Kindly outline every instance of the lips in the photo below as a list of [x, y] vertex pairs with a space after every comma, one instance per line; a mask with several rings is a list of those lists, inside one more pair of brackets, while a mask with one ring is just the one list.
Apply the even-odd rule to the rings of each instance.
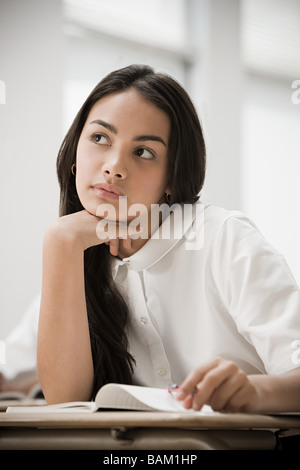
[[92, 186], [92, 190], [100, 197], [102, 197], [112, 199], [117, 199], [120, 197], [125, 196], [125, 195], [117, 186], [106, 183], [100, 183]]

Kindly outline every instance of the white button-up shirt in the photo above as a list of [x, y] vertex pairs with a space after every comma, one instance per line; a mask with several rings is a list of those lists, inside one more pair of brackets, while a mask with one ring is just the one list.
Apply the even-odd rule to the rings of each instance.
[[[299, 289], [283, 257], [270, 246], [252, 222], [242, 214], [207, 205], [196, 204], [196, 214], [189, 223], [180, 223], [175, 210], [139, 251], [129, 258], [113, 260], [113, 278], [130, 304], [131, 315], [128, 334], [130, 350], [136, 361], [134, 382], [143, 385], [164, 387], [172, 383], [181, 383], [188, 373], [212, 357], [219, 356], [232, 360], [247, 373], [261, 373], [278, 374], [300, 366], [300, 294]], [[10, 379], [19, 373], [36, 367], [36, 338], [40, 298], [38, 296], [28, 310], [18, 326], [6, 340], [6, 363], [0, 370]], [[158, 233], [168, 233], [169, 221], [175, 220], [175, 236], [161, 238]]]
[[141, 385], [163, 387], [171, 383], [180, 383], [192, 370], [211, 358], [218, 356], [232, 360], [248, 374], [257, 373], [278, 374], [299, 366], [299, 361], [293, 360], [294, 346], [300, 342], [300, 291], [283, 257], [269, 245], [253, 223], [241, 213], [198, 203], [196, 214], [187, 226], [176, 217], [176, 209], [162, 224], [160, 232], [173, 220], [177, 236], [161, 239], [156, 232], [139, 251], [132, 256], [123, 260], [115, 259], [113, 265], [114, 280], [129, 303], [131, 315], [128, 331], [130, 350], [136, 361], [134, 382]]

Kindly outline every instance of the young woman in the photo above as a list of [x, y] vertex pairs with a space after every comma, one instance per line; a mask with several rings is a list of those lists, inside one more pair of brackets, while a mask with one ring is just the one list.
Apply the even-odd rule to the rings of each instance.
[[[179, 384], [177, 398], [188, 408], [200, 409], [205, 402], [215, 409], [253, 412], [268, 411], [300, 410], [300, 373], [297, 348], [300, 340], [300, 292], [284, 260], [265, 240], [254, 225], [242, 214], [203, 204], [198, 201], [205, 175], [205, 145], [199, 120], [189, 96], [175, 80], [146, 66], [130, 66], [107, 75], [93, 90], [76, 117], [59, 151], [57, 167], [61, 190], [60, 217], [47, 230], [44, 238], [43, 279], [38, 339], [38, 371], [44, 394], [49, 403], [91, 399], [102, 385], [108, 382], [132, 383], [149, 386], [165, 387], [175, 382]], [[167, 207], [172, 204], [171, 210], [158, 219], [151, 217], [153, 207]]]

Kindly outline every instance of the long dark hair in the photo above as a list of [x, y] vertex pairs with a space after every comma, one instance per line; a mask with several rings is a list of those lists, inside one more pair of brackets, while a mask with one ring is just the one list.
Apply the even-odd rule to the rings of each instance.
[[[108, 94], [123, 92], [131, 88], [140, 93], [145, 99], [154, 104], [169, 116], [171, 123], [168, 158], [168, 171], [171, 196], [169, 203], [193, 203], [198, 200], [205, 176], [206, 162], [205, 144], [201, 127], [197, 114], [189, 96], [178, 82], [168, 75], [154, 72], [151, 67], [143, 65], [131, 65], [111, 73], [98, 83], [79, 111], [64, 140], [59, 151], [57, 161], [57, 171], [60, 188], [60, 217], [84, 209], [80, 202], [71, 168], [76, 161], [76, 156], [78, 141], [89, 113], [96, 102]], [[111, 256], [106, 245], [102, 244], [87, 249], [84, 254], [85, 291], [94, 368], [94, 382], [92, 398], [103, 384], [110, 382], [130, 383], [134, 366], [134, 359], [128, 351], [126, 328], [129, 316], [127, 303], [113, 282], [110, 266]]]

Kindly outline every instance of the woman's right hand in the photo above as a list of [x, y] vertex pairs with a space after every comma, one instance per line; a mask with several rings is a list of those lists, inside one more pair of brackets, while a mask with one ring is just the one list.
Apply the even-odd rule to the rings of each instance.
[[47, 239], [53, 241], [61, 241], [75, 243], [78, 248], [83, 251], [93, 246], [105, 243], [109, 245], [110, 253], [114, 256], [118, 255], [120, 240], [121, 237], [124, 248], [131, 249], [131, 239], [126, 227], [120, 225], [116, 222], [111, 222], [112, 225], [111, 230], [107, 230], [107, 224], [110, 222], [99, 223], [104, 220], [84, 210], [58, 218], [58, 219], [50, 225], [46, 233]]

